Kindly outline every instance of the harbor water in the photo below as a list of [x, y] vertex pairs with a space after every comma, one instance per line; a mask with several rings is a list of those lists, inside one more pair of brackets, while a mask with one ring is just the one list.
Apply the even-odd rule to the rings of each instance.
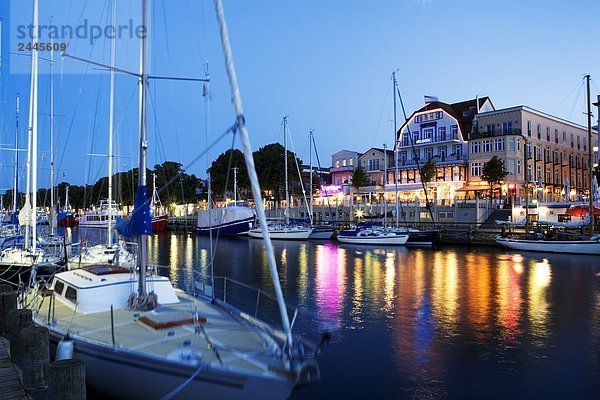
[[[595, 399], [600, 391], [600, 262], [592, 256], [515, 253], [493, 248], [444, 247], [439, 249], [398, 247], [379, 248], [323, 242], [273, 242], [285, 299], [303, 314], [294, 327], [309, 335], [332, 331], [332, 340], [322, 351], [320, 362], [322, 380], [293, 392], [292, 399], [453, 399], [560, 398]], [[168, 266], [168, 274], [176, 285], [185, 288], [197, 272], [205, 275], [210, 253], [209, 238], [167, 233], [149, 237], [149, 262]], [[214, 248], [214, 275], [227, 277], [273, 292], [262, 240], [220, 238]]]

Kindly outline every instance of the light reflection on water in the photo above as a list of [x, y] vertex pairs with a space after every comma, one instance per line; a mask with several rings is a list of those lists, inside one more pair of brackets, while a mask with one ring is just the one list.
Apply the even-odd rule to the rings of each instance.
[[[445, 248], [441, 250], [400, 248], [374, 249], [360, 246], [307, 242], [273, 242], [284, 294], [290, 303], [298, 305], [308, 317], [297, 327], [302, 331], [336, 328], [333, 343], [324, 350], [321, 360], [322, 381], [294, 393], [295, 399], [342, 398], [455, 398], [554, 397], [591, 398], [600, 385], [600, 267], [594, 257], [526, 254], [520, 255], [492, 249]], [[216, 247], [215, 275], [224, 275], [273, 292], [264, 247], [259, 240], [222, 238]], [[166, 234], [149, 238], [150, 262], [169, 265], [171, 278], [182, 288], [191, 276], [192, 268], [205, 274], [209, 258], [208, 238]]]

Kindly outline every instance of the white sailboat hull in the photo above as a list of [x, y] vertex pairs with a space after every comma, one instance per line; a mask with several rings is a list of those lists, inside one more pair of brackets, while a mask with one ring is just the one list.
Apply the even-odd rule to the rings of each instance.
[[[270, 238], [274, 240], [307, 240], [310, 236], [313, 230], [312, 229], [296, 228], [277, 228], [275, 229], [269, 229]], [[261, 228], [256, 228], [258, 229], [253, 229], [248, 232], [248, 236], [255, 238], [263, 238], [263, 234]]]
[[310, 234], [309, 239], [314, 240], [328, 240], [332, 238], [334, 233], [334, 232], [333, 228], [329, 229], [314, 229], [312, 233]]
[[[84, 361], [86, 368], [86, 381], [89, 386], [102, 395], [116, 399], [145, 399], [162, 398], [181, 385], [199, 370], [201, 365], [186, 365], [122, 350], [111, 346], [91, 343], [72, 337], [74, 344], [74, 357]], [[250, 374], [241, 374], [216, 368], [211, 365], [202, 365], [202, 371], [173, 398], [180, 399], [223, 399], [227, 400], [252, 399], [283, 399], [288, 398], [293, 388], [293, 381]], [[50, 340], [53, 354], [59, 341], [64, 338], [62, 333], [50, 330]]]
[[337, 240], [342, 243], [354, 244], [377, 245], [404, 245], [408, 239], [409, 235], [393, 235], [385, 236], [387, 235], [377, 236], [342, 236], [338, 235]]
[[596, 255], [600, 255], [600, 239], [594, 240], [570, 240], [566, 241], [556, 240], [535, 240], [513, 239], [497, 237], [496, 239], [496, 243], [507, 248], [515, 250], [541, 252]]

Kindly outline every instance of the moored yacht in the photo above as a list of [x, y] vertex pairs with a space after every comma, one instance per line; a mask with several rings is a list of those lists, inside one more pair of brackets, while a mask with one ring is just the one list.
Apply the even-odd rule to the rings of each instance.
[[113, 227], [118, 217], [121, 218], [123, 214], [118, 203], [111, 202], [107, 199], [102, 199], [97, 207], [93, 207], [91, 210], [84, 211], [79, 223], [79, 227], [108, 229], [109, 225], [109, 214], [111, 219], [111, 224]]
[[336, 238], [341, 243], [376, 245], [404, 245], [407, 241], [410, 235], [394, 232], [389, 229], [374, 227], [362, 229], [355, 232], [341, 231]]
[[[313, 229], [308, 227], [298, 226], [276, 223], [270, 223], [267, 227], [271, 239], [278, 240], [307, 240], [313, 232]], [[258, 227], [250, 230], [247, 234], [251, 237], [263, 239], [264, 235], [262, 228]]]
[[502, 246], [513, 250], [556, 253], [582, 254], [589, 255], [600, 255], [600, 235], [596, 235], [592, 236], [587, 239], [574, 239], [570, 240], [548, 239], [542, 235], [532, 238], [510, 238], [500, 237], [496, 238], [496, 243]]
[[231, 236], [248, 234], [255, 223], [256, 217], [254, 210], [248, 206], [246, 202], [242, 201], [234, 201], [221, 208], [212, 208], [198, 211], [198, 218], [196, 232], [201, 235], [208, 235], [212, 232], [215, 235], [224, 235]]
[[[245, 235], [249, 233], [256, 221], [256, 215], [254, 210], [248, 206], [247, 202], [238, 199], [237, 176], [237, 168], [233, 168], [234, 174], [233, 191], [234, 197], [233, 201], [220, 208], [214, 208], [209, 185], [209, 199], [207, 209], [198, 211], [198, 216], [196, 232], [201, 235], [221, 235], [230, 236]], [[210, 175], [209, 177], [209, 183], [210, 185]]]

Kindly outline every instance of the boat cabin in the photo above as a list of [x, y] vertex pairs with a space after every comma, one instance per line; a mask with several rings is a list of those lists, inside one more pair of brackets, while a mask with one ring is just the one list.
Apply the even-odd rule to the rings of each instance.
[[[130, 269], [112, 265], [92, 265], [73, 270], [60, 273], [55, 275], [51, 286], [56, 297], [64, 304], [80, 313], [91, 313], [109, 311], [112, 305], [115, 310], [127, 308], [131, 292], [137, 290], [138, 278], [136, 274], [132, 274]], [[165, 277], [154, 275], [149, 275], [147, 281], [157, 295], [159, 304], [171, 304], [180, 302], [169, 279]]]

